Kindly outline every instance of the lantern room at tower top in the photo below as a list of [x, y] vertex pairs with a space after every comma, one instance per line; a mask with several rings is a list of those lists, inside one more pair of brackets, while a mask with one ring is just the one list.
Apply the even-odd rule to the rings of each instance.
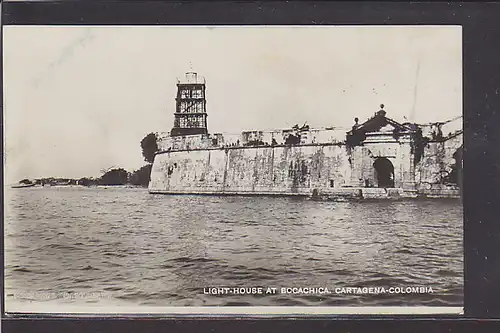
[[178, 80], [177, 85], [176, 108], [174, 115], [174, 125], [171, 131], [171, 136], [182, 136], [191, 135], [208, 134], [207, 126], [206, 97], [205, 98], [206, 90], [205, 79], [202, 77], [198, 77], [197, 73], [193, 72], [187, 72], [183, 80]]

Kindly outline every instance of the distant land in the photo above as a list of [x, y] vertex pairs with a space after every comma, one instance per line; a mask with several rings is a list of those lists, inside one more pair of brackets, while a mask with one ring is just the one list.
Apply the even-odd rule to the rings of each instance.
[[126, 185], [147, 187], [150, 180], [151, 168], [155, 155], [158, 150], [158, 137], [157, 133], [150, 133], [141, 140], [142, 155], [147, 164], [137, 170], [130, 172], [122, 168], [112, 168], [103, 173], [103, 175], [97, 178], [93, 177], [71, 178], [54, 177], [30, 179], [26, 178], [19, 181], [16, 185], [12, 185], [12, 187], [19, 188], [38, 186], [72, 186], [76, 185], [85, 186], [121, 186]]
[[85, 186], [97, 186], [101, 185], [108, 186], [114, 186], [127, 185], [147, 187], [149, 182], [151, 167], [150, 163], [133, 172], [128, 172], [122, 168], [117, 168], [111, 169], [106, 172], [100, 177], [96, 178], [92, 177], [83, 177], [78, 179], [72, 178], [51, 177], [31, 179], [23, 179], [19, 181], [17, 185], [13, 185], [13, 187], [53, 186], [72, 186], [76, 185]]

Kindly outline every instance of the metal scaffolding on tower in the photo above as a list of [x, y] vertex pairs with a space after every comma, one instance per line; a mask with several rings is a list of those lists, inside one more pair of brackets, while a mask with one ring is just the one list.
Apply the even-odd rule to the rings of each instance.
[[174, 125], [171, 131], [171, 136], [180, 136], [191, 135], [208, 134], [207, 125], [206, 100], [206, 90], [205, 79], [202, 77], [198, 77], [197, 72], [187, 72], [184, 80], [178, 80], [177, 86], [176, 109], [174, 116]]

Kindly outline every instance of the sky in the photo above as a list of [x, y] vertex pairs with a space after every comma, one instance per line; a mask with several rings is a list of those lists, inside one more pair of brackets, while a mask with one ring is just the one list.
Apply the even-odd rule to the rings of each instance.
[[462, 32], [460, 26], [304, 26], [202, 27], [148, 26], [5, 26], [3, 31], [4, 109], [4, 169], [6, 184], [25, 178], [101, 176], [103, 168], [122, 167], [131, 171], [144, 165], [140, 144], [141, 139], [150, 132], [168, 132], [173, 126], [177, 78], [183, 78], [186, 71], [195, 71], [207, 81], [208, 132], [239, 133], [244, 130], [286, 128], [307, 122], [311, 127], [352, 126], [354, 117], [363, 120], [373, 115], [383, 102], [388, 116], [400, 122], [410, 120], [421, 123], [451, 119], [462, 114]]

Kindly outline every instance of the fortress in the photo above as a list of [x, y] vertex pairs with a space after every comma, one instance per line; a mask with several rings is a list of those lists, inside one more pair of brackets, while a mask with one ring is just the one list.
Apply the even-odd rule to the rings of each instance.
[[320, 199], [338, 200], [428, 197], [459, 198], [461, 194], [463, 135], [460, 117], [446, 121], [430, 124], [400, 123], [388, 117], [383, 105], [372, 117], [361, 123], [357, 118], [349, 131], [333, 127], [317, 129], [311, 128], [307, 125], [269, 131], [246, 131], [237, 136], [219, 133], [208, 134], [204, 79], [192, 72], [186, 74], [185, 80], [178, 82], [174, 126], [170, 132], [159, 134], [159, 152], [155, 155], [149, 186], [149, 193], [176, 194], [238, 195], [271, 195], [302, 196]]

